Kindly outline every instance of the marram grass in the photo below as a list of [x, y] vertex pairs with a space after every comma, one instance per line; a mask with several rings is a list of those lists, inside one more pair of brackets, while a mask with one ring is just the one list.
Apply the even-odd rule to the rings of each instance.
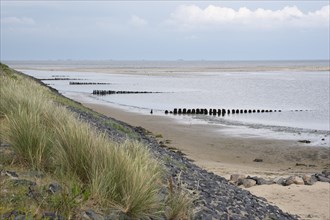
[[[149, 217], [157, 218], [161, 213], [168, 214], [170, 218], [185, 219], [187, 210], [190, 203], [185, 194], [176, 198], [172, 195], [170, 200], [160, 201], [159, 192], [163, 185], [162, 180], [163, 170], [159, 162], [153, 159], [147, 148], [138, 142], [129, 140], [121, 144], [111, 142], [105, 134], [100, 134], [88, 124], [81, 121], [72, 113], [65, 108], [53, 102], [54, 95], [48, 89], [21, 75], [17, 75], [13, 71], [1, 64], [0, 83], [0, 118], [1, 122], [0, 135], [1, 139], [12, 145], [22, 164], [38, 170], [42, 170], [60, 176], [69, 176], [74, 180], [83, 185], [95, 202], [96, 199], [100, 205], [110, 206], [120, 210], [137, 219]], [[172, 210], [170, 215], [168, 209]]]
[[34, 169], [43, 169], [48, 167], [46, 158], [49, 157], [49, 152], [51, 144], [49, 134], [44, 126], [40, 123], [40, 119], [39, 115], [32, 114], [18, 107], [17, 111], [11, 113], [6, 116], [6, 120], [3, 122], [2, 131], [3, 138], [6, 142], [11, 143], [14, 149], [20, 158], [19, 159], [26, 164], [30, 165]]
[[113, 204], [124, 212], [129, 213], [133, 217], [138, 217], [140, 218], [148, 216], [148, 213], [153, 213], [153, 215], [157, 215], [161, 209], [161, 202], [158, 197], [158, 193], [160, 189], [161, 184], [160, 180], [162, 172], [158, 163], [154, 160], [150, 160], [150, 155], [148, 151], [144, 146], [137, 142], [126, 142], [120, 146], [115, 146], [102, 149], [98, 152], [102, 162], [100, 163], [95, 163], [95, 172], [92, 184], [92, 190], [100, 197], [105, 196], [106, 199], [110, 199]]

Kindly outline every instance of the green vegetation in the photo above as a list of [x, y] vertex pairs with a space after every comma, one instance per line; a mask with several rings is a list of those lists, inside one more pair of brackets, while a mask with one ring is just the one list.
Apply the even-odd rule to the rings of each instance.
[[[13, 189], [8, 183], [9, 179], [0, 179], [1, 189], [8, 189], [5, 191], [1, 190], [0, 195], [3, 200], [0, 205], [0, 213], [12, 208], [25, 209], [34, 216], [38, 216], [40, 209], [50, 209], [72, 218], [79, 207], [85, 207], [89, 205], [101, 207], [106, 212], [104, 207], [119, 210], [134, 218], [139, 219], [147, 217], [157, 217], [164, 213], [171, 219], [188, 219], [190, 201], [187, 195], [183, 193], [175, 193], [172, 188], [166, 199], [159, 197], [159, 191], [167, 183], [163, 183], [164, 170], [158, 161], [153, 159], [147, 148], [137, 141], [128, 140], [120, 144], [112, 142], [106, 135], [97, 131], [87, 123], [80, 121], [76, 115], [62, 105], [69, 105], [79, 108], [83, 108], [79, 104], [58, 95], [25, 76], [16, 73], [5, 65], [1, 64], [0, 81], [0, 140], [11, 145], [14, 154], [10, 154], [12, 158], [0, 162], [26, 169], [40, 170], [65, 186], [62, 193], [51, 197], [46, 193], [40, 184], [37, 188], [39, 197], [29, 204], [26, 192], [10, 193]], [[121, 125], [109, 121], [104, 122], [124, 132], [131, 132]]]
[[169, 219], [189, 219], [192, 217], [191, 206], [193, 199], [190, 194], [183, 190], [184, 187], [176, 188], [173, 185], [171, 177], [168, 184], [170, 193], [168, 197], [167, 198], [166, 203], [168, 207], [166, 211], [166, 217], [167, 215]]

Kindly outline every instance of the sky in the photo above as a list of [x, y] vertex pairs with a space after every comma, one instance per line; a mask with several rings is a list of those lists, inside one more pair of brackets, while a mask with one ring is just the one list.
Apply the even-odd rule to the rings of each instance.
[[23, 1], [1, 0], [1, 60], [142, 60], [284, 60], [329, 59], [330, 22], [329, 17], [330, 10], [329, 1], [223, 1], [82, 1]]

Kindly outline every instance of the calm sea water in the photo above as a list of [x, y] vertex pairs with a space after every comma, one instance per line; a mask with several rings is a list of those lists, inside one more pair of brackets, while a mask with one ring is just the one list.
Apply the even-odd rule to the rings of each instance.
[[[37, 78], [51, 78], [56, 75], [76, 79], [80, 82], [107, 82], [112, 84], [106, 85], [68, 85], [71, 80], [45, 81], [65, 95], [71, 96], [75, 94], [82, 94], [98, 103], [110, 103], [132, 111], [148, 114], [152, 108], [154, 113], [163, 115], [165, 110], [171, 110], [178, 108], [269, 109], [283, 111], [259, 114], [232, 114], [222, 117], [201, 115], [189, 117], [189, 123], [205, 123], [241, 126], [257, 129], [267, 129], [292, 132], [302, 131], [313, 132], [317, 131], [328, 136], [330, 116], [329, 110], [330, 100], [329, 93], [330, 77], [329, 70], [329, 61], [311, 61], [225, 62], [206, 61], [190, 62], [179, 61], [175, 62], [123, 62], [86, 62], [82, 66], [77, 63], [18, 63], [12, 65], [21, 69], [21, 71]], [[96, 96], [90, 95], [94, 89], [103, 90], [137, 91], [160, 92], [148, 94], [121, 94], [102, 96]], [[114, 73], [65, 71], [59, 69], [64, 67], [75, 67], [102, 68], [106, 71], [113, 69]], [[39, 70], [47, 67], [54, 70]], [[188, 117], [180, 117], [184, 120]]]

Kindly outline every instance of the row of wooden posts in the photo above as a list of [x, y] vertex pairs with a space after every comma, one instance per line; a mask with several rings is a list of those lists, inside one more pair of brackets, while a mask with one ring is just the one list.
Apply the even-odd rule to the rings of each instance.
[[71, 80], [81, 80], [83, 79], [75, 78], [62, 78], [57, 77], [53, 78], [42, 78], [38, 80], [62, 80], [66, 81]]
[[60, 77], [58, 78], [70, 77], [67, 75], [53, 75], [50, 77]]
[[69, 85], [108, 85], [112, 83], [108, 83], [94, 82], [69, 82]]
[[92, 94], [95, 95], [102, 95], [119, 94], [138, 94], [155, 93], [159, 93], [157, 92], [140, 91], [122, 91], [106, 90], [93, 90]]
[[205, 108], [190, 109], [184, 108], [174, 108], [174, 110], [172, 111], [165, 110], [165, 114], [201, 114], [208, 115], [206, 114], [213, 115], [217, 115], [234, 114], [253, 113], [260, 113], [277, 112], [281, 112], [281, 110], [267, 110], [261, 109], [263, 110], [257, 109], [233, 109], [209, 109], [209, 110]]

